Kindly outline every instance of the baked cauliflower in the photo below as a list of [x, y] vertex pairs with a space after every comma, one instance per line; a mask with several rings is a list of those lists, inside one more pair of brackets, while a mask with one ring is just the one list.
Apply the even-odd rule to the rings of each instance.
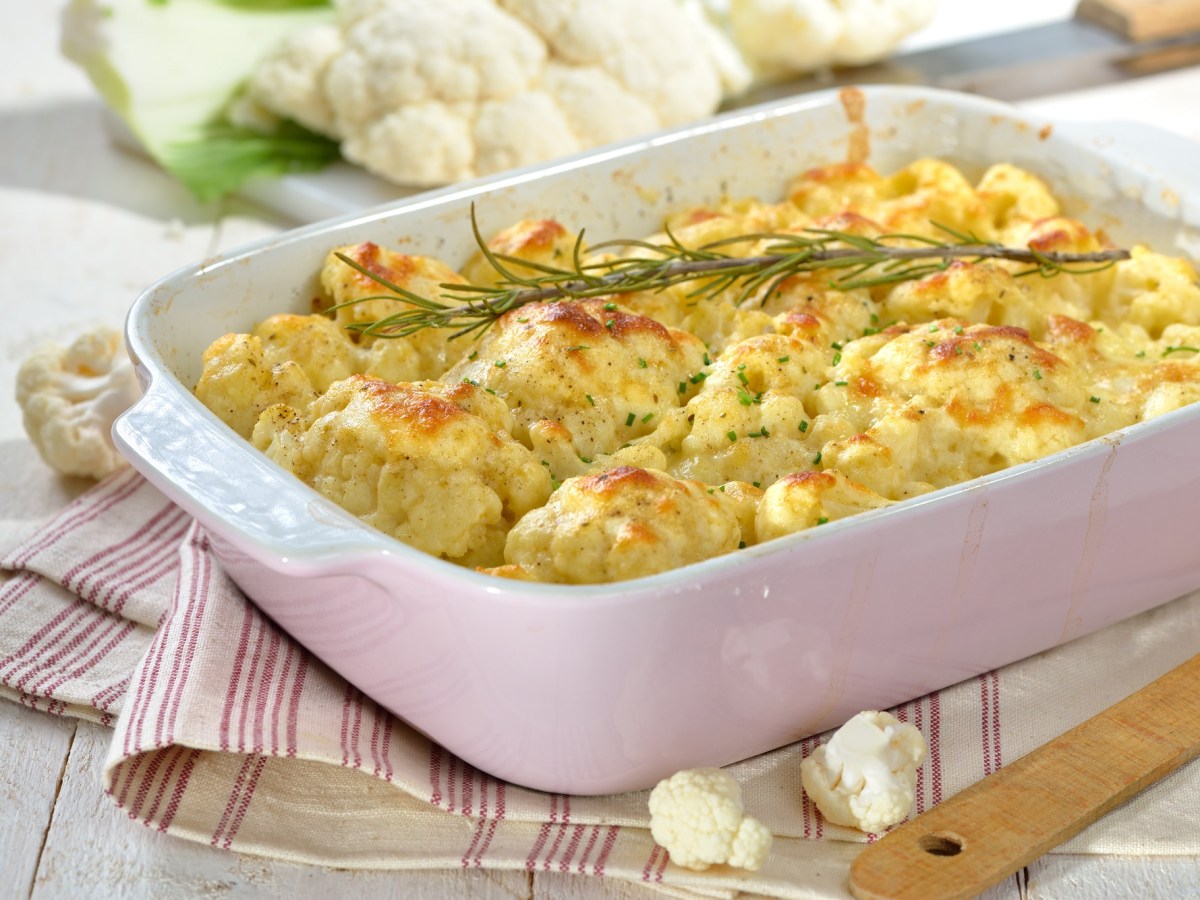
[[424, 186], [446, 183], [536, 162], [709, 115], [725, 95], [744, 88], [750, 76], [712, 24], [667, 0], [611, 0], [607, 2], [526, 0], [341, 0], [336, 25], [324, 23], [295, 32], [259, 63], [249, 82], [250, 97], [268, 109], [339, 141], [344, 158], [397, 183]]
[[681, 771], [657, 784], [649, 796], [650, 828], [653, 839], [667, 850], [673, 863], [699, 872], [720, 864], [757, 871], [765, 862], [772, 844], [772, 834], [763, 823], [745, 814], [740, 786], [730, 775], [718, 768], [701, 768]]
[[140, 390], [119, 333], [109, 328], [97, 328], [83, 334], [66, 347], [49, 343], [36, 351], [19, 366], [16, 385], [16, 399], [22, 411], [25, 430], [44, 461], [61, 474], [101, 479], [126, 463], [113, 444], [111, 432], [114, 419], [140, 397]]
[[905, 819], [911, 811], [915, 800], [916, 773], [928, 751], [921, 731], [886, 712], [866, 711], [858, 714], [837, 730], [827, 743], [819, 747], [800, 763], [803, 789], [829, 822], [878, 834]]
[[466, 565], [499, 565], [507, 532], [517, 520], [546, 501], [552, 488], [549, 474], [530, 451], [510, 438], [511, 417], [501, 400], [470, 385], [429, 382], [396, 384], [360, 374], [335, 383], [303, 413], [282, 403], [265, 409], [252, 435], [255, 446], [314, 489], [383, 532], [428, 553]]
[[560, 480], [583, 471], [594, 457], [652, 432], [667, 413], [684, 404], [694, 375], [704, 368], [705, 345], [692, 334], [666, 327], [653, 319], [628, 312], [615, 303], [598, 298], [576, 302], [568, 301], [527, 305], [504, 315], [461, 361], [445, 374], [444, 381], [473, 383], [496, 393], [509, 404], [516, 422], [515, 436], [528, 444], [548, 462]]
[[652, 470], [624, 466], [570, 479], [557, 489], [544, 506], [525, 515], [509, 533], [504, 553], [506, 563], [519, 566], [531, 580], [577, 584], [614, 582], [649, 575], [737, 550], [742, 539], [738, 507], [718, 490]]

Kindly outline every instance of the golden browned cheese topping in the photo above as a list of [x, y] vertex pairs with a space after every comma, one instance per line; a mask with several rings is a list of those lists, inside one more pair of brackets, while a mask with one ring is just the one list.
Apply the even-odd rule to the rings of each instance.
[[[362, 326], [412, 307], [405, 294], [437, 298], [443, 284], [505, 285], [485, 253], [453, 262], [408, 255], [366, 242], [331, 251], [322, 272], [318, 315], [273, 315], [247, 334], [222, 336], [207, 349], [196, 393], [224, 422], [297, 477], [368, 523], [428, 553], [505, 578], [575, 584], [611, 582], [650, 575], [875, 509], [1046, 455], [1200, 400], [1200, 280], [1192, 263], [1136, 246], [1130, 259], [1088, 274], [1028, 275], [1022, 262], [963, 259], [931, 267], [918, 279], [840, 289], [831, 270], [799, 272], [747, 292], [737, 283], [698, 299], [694, 283], [607, 297], [534, 303], [512, 309], [480, 336], [450, 340], [446, 330], [429, 329], [404, 338], [363, 336]], [[623, 256], [653, 256], [652, 245], [719, 246], [725, 254], [752, 256], [770, 252], [770, 233], [837, 232], [850, 239], [902, 232], [916, 239], [953, 240], [956, 233], [1049, 253], [1104, 249], [1104, 238], [1067, 214], [1036, 174], [1000, 162], [974, 182], [944, 160], [922, 159], [886, 176], [859, 162], [802, 172], [775, 200], [736, 198], [674, 211], [656, 232], [618, 252]], [[618, 250], [589, 251], [569, 227], [551, 218], [516, 221], [488, 239], [488, 251], [509, 273], [523, 279], [609, 258]]]

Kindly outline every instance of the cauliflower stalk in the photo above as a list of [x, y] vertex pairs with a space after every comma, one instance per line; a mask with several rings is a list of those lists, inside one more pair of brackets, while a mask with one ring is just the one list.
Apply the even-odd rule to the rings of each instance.
[[651, 833], [655, 841], [667, 850], [674, 864], [697, 871], [703, 871], [712, 865], [723, 864], [756, 871], [764, 864], [772, 843], [772, 835], [764, 824], [744, 814], [741, 789], [732, 777], [717, 767], [681, 771], [657, 784], [650, 794], [649, 803]]
[[16, 399], [23, 413], [24, 427], [45, 462], [62, 474], [101, 479], [126, 463], [112, 443], [111, 430], [114, 420], [140, 396], [140, 390], [118, 332], [106, 327], [84, 333], [68, 347], [50, 343], [35, 351], [19, 368], [16, 386]]
[[825, 745], [819, 747], [801, 763], [802, 786], [828, 822], [878, 834], [908, 817], [914, 804], [916, 772], [927, 754], [926, 744], [919, 730], [886, 712], [866, 711], [858, 714], [841, 727]]

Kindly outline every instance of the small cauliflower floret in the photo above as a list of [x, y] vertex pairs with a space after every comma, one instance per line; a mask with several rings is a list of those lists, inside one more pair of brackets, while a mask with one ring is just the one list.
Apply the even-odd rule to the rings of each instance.
[[756, 532], [760, 541], [765, 541], [869, 510], [889, 505], [889, 501], [863, 485], [853, 482], [840, 472], [827, 470], [819, 472], [811, 471], [785, 476], [767, 488], [758, 506], [755, 523]]
[[772, 843], [772, 835], [763, 823], [745, 814], [740, 785], [729, 775], [719, 768], [702, 768], [681, 771], [657, 784], [649, 796], [650, 828], [653, 839], [667, 850], [673, 864], [696, 871], [703, 871], [714, 865], [722, 864], [755, 871], [765, 863]]
[[[652, 432], [664, 415], [682, 404], [692, 376], [704, 368], [705, 346], [691, 334], [669, 329], [654, 320], [626, 312], [615, 304], [596, 299], [525, 305], [504, 315], [474, 347], [473, 359], [464, 359], [444, 376], [445, 381], [465, 381], [492, 390], [504, 398], [516, 417], [515, 437], [529, 443], [551, 462], [552, 446], [581, 458], [585, 467], [595, 457]], [[561, 479], [573, 473], [556, 466], [555, 473]]]
[[900, 232], [944, 240], [947, 233], [932, 223], [975, 234], [986, 239], [991, 237], [990, 216], [984, 203], [958, 169], [940, 160], [921, 159], [885, 178], [865, 164], [847, 163], [825, 166], [806, 172], [791, 185], [788, 197], [804, 211], [815, 218], [852, 211], [879, 225], [885, 232]]
[[952, 263], [945, 269], [916, 280], [903, 282], [888, 291], [883, 299], [881, 316], [883, 320], [916, 323], [933, 319], [955, 318], [968, 322], [1018, 326], [1039, 337], [1044, 331], [1047, 310], [1033, 303], [1026, 290], [1027, 279], [1015, 279], [1006, 267], [989, 262], [975, 263], [959, 260]]
[[805, 403], [823, 376], [835, 351], [782, 335], [764, 335], [735, 344], [713, 364], [698, 393], [686, 406], [693, 425], [676, 452], [671, 454], [670, 472], [714, 484], [735, 480], [766, 485], [787, 473], [810, 467], [813, 454], [805, 437], [811, 417]]
[[141, 395], [118, 331], [99, 328], [82, 334], [67, 348], [52, 343], [37, 350], [21, 364], [17, 374], [16, 399], [22, 411], [25, 431], [45, 462], [62, 474], [100, 479], [126, 463], [112, 443], [111, 431], [114, 420]]
[[[523, 277], [537, 276], [539, 270], [513, 260], [522, 260], [541, 266], [571, 269], [574, 264], [573, 256], [578, 239], [554, 219], [522, 220], [500, 231], [487, 242], [488, 250], [502, 259], [502, 264], [508, 271]], [[462, 270], [462, 274], [472, 285], [493, 286], [504, 278], [480, 251], [473, 256]]]
[[611, 582], [646, 576], [737, 550], [741, 536], [736, 506], [719, 492], [696, 482], [675, 479], [663, 472], [625, 466], [595, 474], [568, 479], [551, 496], [548, 504], [525, 515], [509, 534], [504, 556], [507, 563], [520, 566], [533, 580], [575, 584]]
[[836, 731], [829, 741], [812, 752], [801, 764], [801, 776], [804, 790], [828, 822], [878, 834], [905, 819], [912, 810], [915, 798], [916, 772], [927, 754], [926, 742], [918, 729], [886, 712], [866, 711], [858, 714]]
[[[1022, 278], [1021, 282], [1030, 301], [1045, 314], [1063, 315], [1085, 321], [1103, 317], [1101, 306], [1103, 298], [1110, 295], [1118, 268], [1101, 266], [1098, 271], [1046, 278], [1031, 276]], [[1043, 253], [1092, 253], [1106, 249], [1099, 238], [1078, 220], [1061, 216], [1026, 222], [1020, 221], [1010, 225], [1003, 240], [1012, 246], [1025, 247]], [[1030, 265], [1015, 261], [1001, 263], [1014, 272], [1029, 271]]]
[[204, 352], [202, 373], [195, 389], [196, 396], [202, 403], [242, 437], [249, 438], [261, 413], [272, 405], [281, 404], [303, 411], [318, 395], [301, 366], [294, 361], [268, 362], [260, 338], [246, 334], [227, 334], [213, 342]]
[[250, 332], [261, 341], [265, 360], [268, 365], [292, 361], [300, 365], [315, 390], [322, 393], [334, 382], [361, 372], [364, 364], [363, 352], [339, 325], [323, 315], [307, 315], [280, 314], [267, 318]]
[[[376, 276], [404, 290], [424, 298], [437, 299], [443, 294], [442, 284], [466, 284], [465, 280], [445, 263], [430, 257], [408, 255], [387, 250], [371, 242], [335, 248], [327, 257], [321, 272], [321, 283], [329, 298], [322, 308], [351, 303], [336, 310], [334, 321], [343, 328], [381, 320], [391, 315], [414, 308], [380, 283], [339, 259], [336, 254], [347, 256]], [[370, 349], [364, 372], [398, 383], [438, 377], [472, 348], [468, 339], [452, 340], [448, 329], [428, 328], [406, 337], [359, 337], [359, 342]]]
[[1057, 216], [1060, 212], [1059, 204], [1043, 181], [1033, 174], [1008, 163], [1002, 163], [990, 166], [975, 188], [990, 213], [992, 228], [1001, 236], [1005, 236], [1005, 230], [1015, 222], [1028, 222]]
[[1108, 322], [1127, 321], [1144, 329], [1151, 338], [1158, 338], [1169, 324], [1200, 325], [1200, 277], [1192, 263], [1183, 258], [1162, 256], [1143, 247], [1133, 247], [1131, 259], [1117, 263], [1110, 292], [1099, 296], [1096, 317]]
[[495, 399], [468, 385], [395, 384], [358, 374], [335, 384], [311, 406], [301, 422], [277, 406], [266, 411], [254, 436], [256, 447], [316, 490], [381, 531], [430, 554], [468, 565], [499, 565], [507, 531], [522, 515], [544, 503], [551, 491], [550, 476], [529, 451], [494, 426], [506, 424], [506, 411], [494, 407]]

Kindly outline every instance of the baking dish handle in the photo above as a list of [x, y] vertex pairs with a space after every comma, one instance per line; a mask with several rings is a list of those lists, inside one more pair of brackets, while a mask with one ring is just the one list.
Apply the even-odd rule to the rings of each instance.
[[261, 454], [251, 451], [225, 426], [170, 385], [161, 386], [152, 380], [145, 395], [113, 424], [113, 439], [119, 451], [156, 487], [210, 529], [267, 565], [294, 564], [336, 554], [396, 550], [392, 542], [331, 502], [307, 489], [299, 490], [295, 478]]

